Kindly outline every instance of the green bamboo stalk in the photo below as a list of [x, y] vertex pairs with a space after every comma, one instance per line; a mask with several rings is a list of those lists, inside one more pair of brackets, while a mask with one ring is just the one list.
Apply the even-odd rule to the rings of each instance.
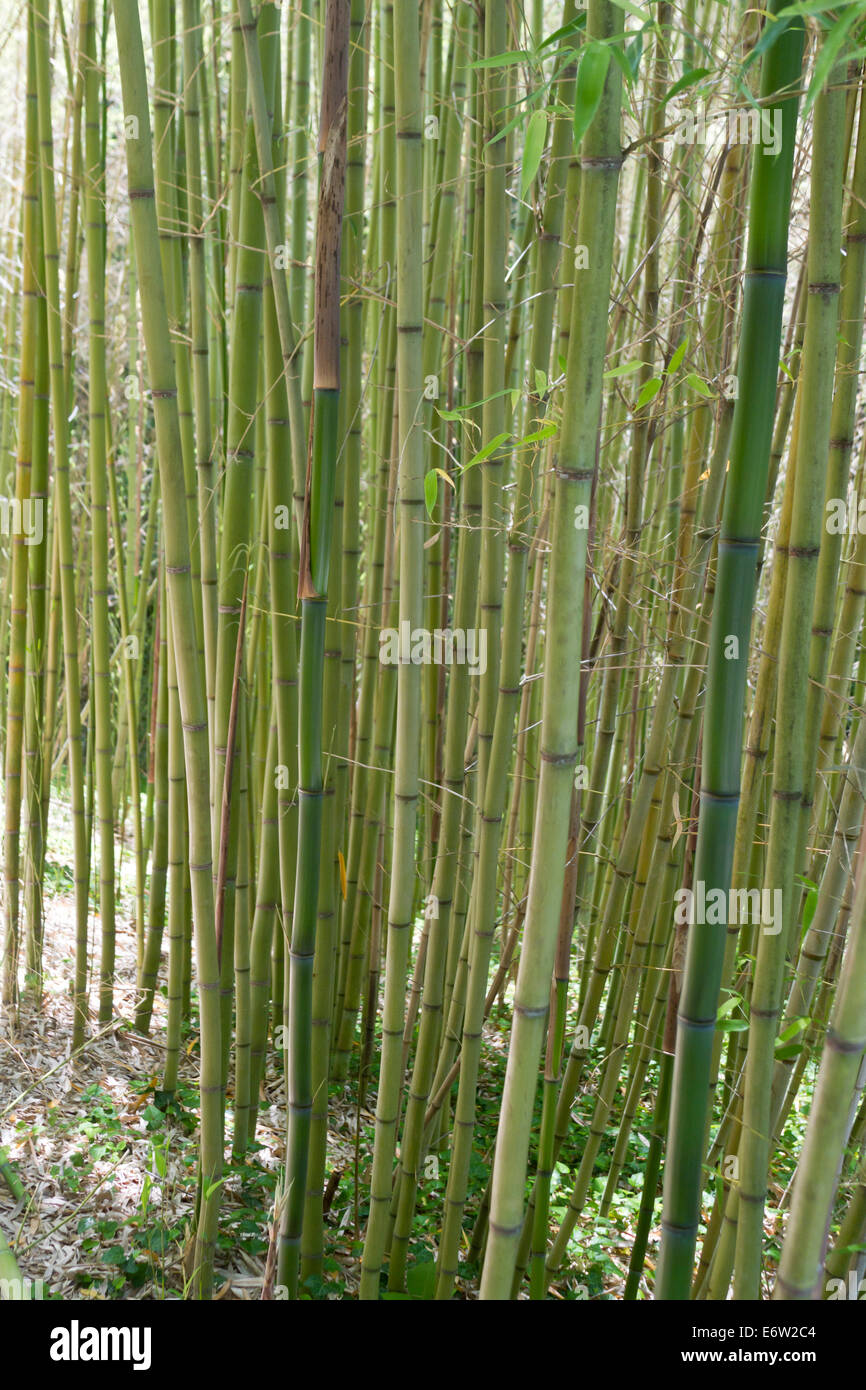
[[51, 122], [51, 92], [47, 18], [34, 10], [37, 91], [38, 95], [42, 221], [48, 313], [48, 334], [55, 458], [55, 487], [62, 615], [66, 721], [74, 834], [76, 914], [75, 1014], [72, 1049], [83, 1044], [87, 1011], [86, 988], [88, 897], [87, 844], [84, 811], [84, 779], [82, 761], [78, 638], [74, 567], [74, 547], [70, 488], [65, 375], [62, 354], [61, 309], [59, 294], [58, 250]]
[[99, 904], [102, 939], [98, 1022], [105, 1023], [112, 1017], [115, 958], [115, 892], [114, 815], [112, 801], [112, 742], [108, 566], [108, 495], [106, 442], [107, 385], [104, 246], [105, 220], [103, 197], [101, 133], [102, 77], [96, 61], [96, 14], [93, 0], [83, 0], [81, 9], [80, 60], [84, 68], [85, 114], [85, 218], [88, 276], [89, 365], [88, 384], [89, 465], [91, 500], [91, 519], [93, 695], [91, 702], [100, 850], [99, 871]]
[[[739, 392], [735, 408], [710, 642], [699, 828], [694, 878], [710, 888], [729, 887], [739, 793], [743, 707], [757, 550], [769, 459], [783, 301], [797, 99], [790, 94], [798, 82], [802, 59], [803, 31], [794, 20], [763, 57], [760, 92], [765, 105], [782, 118], [782, 146], [775, 160], [760, 145], [754, 152], [750, 206], [750, 228], [738, 370]], [[726, 932], [704, 925], [689, 935], [680, 1005], [668, 1148], [665, 1163], [662, 1247], [656, 1278], [656, 1297], [687, 1298], [699, 1215], [707, 1090]]]
[[[423, 439], [419, 419], [423, 386], [423, 274], [417, 251], [423, 214], [423, 154], [420, 141], [422, 110], [419, 99], [419, 26], [417, 8], [410, 0], [394, 0], [394, 30], [397, 226], [397, 371], [399, 434], [399, 622], [415, 630], [423, 624]], [[377, 1299], [386, 1241], [394, 1154], [403, 1071], [402, 1052], [407, 970], [415, 893], [415, 841], [419, 767], [421, 671], [410, 662], [398, 667], [392, 865], [388, 914], [382, 1048], [368, 1226], [365, 1237], [360, 1292], [362, 1299]]]
[[866, 1045], [866, 876], [861, 855], [858, 869], [851, 936], [846, 949], [837, 996], [823, 1048], [819, 1072], [793, 1190], [791, 1211], [787, 1225], [773, 1295], [774, 1299], [805, 1300], [820, 1296], [824, 1254], [845, 1143], [848, 1137], [850, 1106]]
[[186, 491], [175, 378], [160, 254], [153, 183], [152, 151], [142, 37], [137, 11], [129, 0], [114, 0], [113, 8], [117, 35], [125, 116], [136, 118], [138, 138], [125, 142], [142, 312], [142, 322], [154, 405], [161, 491], [164, 501], [164, 532], [167, 582], [183, 729], [189, 822], [189, 854], [201, 1027], [201, 1170], [202, 1196], [196, 1240], [194, 1288], [203, 1299], [211, 1296], [222, 1163], [223, 1108], [222, 1103], [219, 974], [214, 927], [207, 715], [204, 673], [199, 662], [186, 509]]
[[287, 1151], [287, 1198], [279, 1235], [278, 1278], [292, 1297], [296, 1296], [310, 1135], [312, 996], [322, 828], [322, 685], [339, 414], [339, 362], [340, 316], [339, 279], [346, 150], [346, 101], [350, 12], [348, 0], [328, 0], [319, 143], [321, 165], [316, 250], [314, 412], [301, 545], [299, 594], [302, 604], [299, 727], [299, 816], [296, 887], [291, 947], [290, 1014], [291, 1035]]
[[[4, 762], [5, 824], [5, 933], [3, 969], [3, 1004], [12, 1007], [17, 1001], [22, 757], [25, 707], [27, 558], [23, 526], [18, 527], [11, 540], [10, 608], [11, 626], [8, 649], [8, 678]], [[38, 242], [41, 238], [38, 216], [39, 180], [39, 143], [34, 18], [32, 6], [28, 6], [27, 63], [27, 108], [22, 223], [22, 302], [19, 355], [20, 360], [15, 498], [22, 515], [24, 506], [29, 498], [34, 409], [34, 381], [36, 362]]]
[[[772, 1124], [771, 1088], [786, 950], [796, 918], [795, 862], [799, 813], [796, 803], [803, 795], [809, 641], [821, 538], [821, 504], [824, 494], [829, 447], [841, 271], [842, 197], [845, 122], [845, 93], [836, 71], [815, 106], [815, 161], [822, 177], [813, 179], [810, 219], [808, 300], [802, 374], [803, 404], [779, 661], [772, 809], [764, 883], [773, 891], [781, 889], [783, 909], [781, 932], [760, 932], [752, 996], [744, 1097], [739, 1189], [740, 1209], [737, 1233], [734, 1293], [737, 1298], [758, 1297], [762, 1259], [763, 1214]], [[822, 184], [826, 174], [830, 191]]]
[[[534, 830], [540, 850], [531, 867], [526, 921], [515, 995], [514, 1019], [495, 1152], [488, 1240], [480, 1284], [482, 1299], [509, 1297], [523, 1221], [523, 1194], [537, 1070], [546, 1020], [563, 888], [574, 769], [577, 759], [578, 703], [587, 530], [576, 523], [589, 508], [595, 471], [618, 180], [622, 159], [619, 136], [621, 75], [616, 63], [609, 64], [597, 110], [581, 145], [581, 198], [578, 243], [593, 247], [592, 275], [574, 298], [563, 419], [556, 459], [541, 741], [541, 769]], [[586, 34], [599, 41], [616, 42], [616, 8], [603, 0], [589, 0]], [[559, 676], [553, 684], [553, 661]]]

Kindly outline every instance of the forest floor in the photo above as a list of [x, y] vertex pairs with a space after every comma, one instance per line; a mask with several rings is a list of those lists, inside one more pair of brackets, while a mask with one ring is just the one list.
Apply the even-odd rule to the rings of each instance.
[[[171, 1100], [160, 1090], [164, 1058], [165, 998], [157, 989], [150, 1038], [132, 1030], [136, 988], [136, 940], [125, 884], [116, 920], [115, 1014], [108, 1026], [96, 1023], [97, 981], [90, 980], [89, 1036], [81, 1052], [71, 1058], [75, 914], [67, 865], [49, 862], [56, 891], [45, 902], [44, 985], [40, 1002], [23, 992], [16, 1030], [5, 1019], [0, 1038], [0, 1140], [25, 1190], [18, 1201], [0, 1181], [0, 1228], [15, 1253], [22, 1275], [42, 1297], [67, 1299], [180, 1299], [189, 1273], [189, 1221], [195, 1206], [198, 1043], [196, 1026], [184, 1029], [177, 1092]], [[245, 1160], [226, 1164], [216, 1270], [218, 1298], [245, 1300], [261, 1298], [277, 1178], [284, 1153], [284, 1086], [273, 1060], [261, 1092], [256, 1144]], [[337, 1248], [339, 1268], [332, 1292], [322, 1289], [319, 1297], [351, 1297], [359, 1276], [352, 1211], [337, 1189], [328, 1219], [337, 1229], [330, 1232], [329, 1245]], [[353, 1169], [355, 1112], [347, 1103], [331, 1107], [328, 1173]], [[99, 913], [91, 909], [89, 959], [99, 958]], [[63, 803], [53, 809], [52, 820], [66, 821]], [[231, 1136], [231, 1095], [229, 1091], [226, 1139]], [[362, 1127], [374, 1118], [364, 1113]]]

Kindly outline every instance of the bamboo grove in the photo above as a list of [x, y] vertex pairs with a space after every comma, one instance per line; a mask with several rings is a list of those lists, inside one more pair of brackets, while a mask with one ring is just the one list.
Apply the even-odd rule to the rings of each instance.
[[[354, 1146], [351, 1298], [587, 1297], [585, 1265], [624, 1189], [635, 1195], [633, 1222], [602, 1296], [625, 1299], [830, 1298], [866, 1265], [866, 641], [866, 439], [860, 383], [866, 274], [866, 4], [570, 0], [24, 0], [4, 16], [0, 445], [2, 468], [3, 1037], [14, 1045], [49, 1006], [48, 978], [62, 953], [72, 1071], [92, 1040], [114, 1026], [157, 1040], [163, 1104], [195, 1069], [198, 1165], [185, 1291], [203, 1300], [217, 1291], [227, 1165], [255, 1161], [267, 1078], [277, 1079], [283, 1136], [262, 1296], [306, 1297], [334, 1264], [335, 1120], [347, 1116]], [[51, 845], [62, 820], [71, 870], [58, 911]], [[26, 1266], [8, 1222], [0, 1234], [0, 1273]], [[119, 951], [135, 955], [135, 991], [118, 990]]]

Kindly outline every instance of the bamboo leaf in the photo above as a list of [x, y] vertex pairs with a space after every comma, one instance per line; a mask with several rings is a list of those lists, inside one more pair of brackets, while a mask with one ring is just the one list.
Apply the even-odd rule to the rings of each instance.
[[[469, 468], [484, 461], [490, 457], [511, 437], [509, 432], [505, 432], [497, 435], [485, 446], [468, 460], [462, 467], [464, 471]], [[431, 470], [435, 473], [439, 470]]]
[[636, 78], [643, 53], [643, 30], [640, 30], [634, 37], [625, 47], [625, 58], [631, 71], [633, 78]]
[[796, 3], [788, 5], [777, 12], [777, 18], [815, 17], [832, 10], [846, 9], [850, 8], [862, 14], [863, 8], [861, 3], [855, 3], [850, 6], [840, 5], [838, 0], [796, 0]]
[[605, 45], [593, 40], [582, 51], [576, 86], [574, 121], [573, 125], [575, 145], [579, 145], [592, 122], [601, 100], [610, 60], [610, 49]]
[[668, 375], [673, 375], [679, 368], [683, 361], [688, 344], [688, 336], [685, 337], [675, 351], [670, 361], [666, 370]]
[[780, 371], [793, 383], [795, 379], [789, 367], [785, 362], [780, 360], [779, 367]]
[[804, 902], [803, 915], [803, 927], [804, 931], [808, 930], [814, 917], [818, 900], [818, 890], [815, 886], [808, 889]]
[[523, 445], [536, 443], [551, 437], [557, 433], [557, 426], [553, 424], [549, 424], [544, 426], [539, 430], [514, 441], [514, 447], [517, 448]]
[[644, 23], [651, 22], [651, 16], [647, 14], [646, 10], [643, 10], [629, 0], [611, 0], [617, 7], [637, 18]]
[[536, 176], [544, 150], [547, 133], [547, 116], [544, 111], [538, 110], [532, 113], [528, 123], [524, 145], [521, 181], [521, 196], [525, 198]]
[[555, 30], [537, 46], [539, 55], [542, 50], [585, 29], [586, 25], [586, 12], [584, 11], [568, 23]]
[[609, 370], [604, 373], [604, 379], [613, 379], [628, 376], [639, 370], [646, 365], [643, 361], [635, 359]]
[[698, 67], [688, 71], [675, 81], [662, 98], [661, 105], [664, 106], [681, 92], [694, 85], [710, 75], [711, 70], [703, 67]]
[[[505, 138], [513, 131], [520, 128], [523, 124], [526, 118], [526, 112], [522, 109], [513, 117], [492, 137], [484, 143], [484, 149], [489, 148], [495, 145]], [[521, 98], [521, 104], [528, 102], [530, 98]]]
[[830, 76], [854, 22], [862, 17], [863, 11], [860, 5], [852, 5], [827, 33], [815, 62], [803, 109], [804, 118], [808, 113]]
[[424, 484], [425, 504], [428, 516], [432, 517], [436, 503], [438, 494], [438, 486], [437, 471], [435, 468], [429, 470], [425, 475]]
[[662, 385], [662, 377], [651, 377], [644, 385], [639, 394], [634, 409], [638, 411], [651, 402], [658, 394]]
[[[627, 86], [632, 86], [636, 77], [642, 51], [642, 36], [638, 35], [636, 41], [624, 51], [615, 45], [608, 46], [610, 56], [621, 70]], [[640, 45], [633, 62], [630, 56], [635, 52], [636, 43]]]
[[[452, 410], [438, 409], [438, 415], [445, 420], [459, 420], [465, 415], [474, 411], [491, 401], [507, 395], [513, 395], [513, 391], [509, 387], [482, 399]], [[518, 400], [520, 394], [518, 390]]]
[[488, 69], [513, 65], [533, 58], [533, 54], [525, 49], [515, 51], [508, 51], [473, 61], [469, 66], [474, 69]]
[[694, 373], [689, 373], [685, 379], [686, 383], [690, 386], [702, 396], [706, 398], [710, 398], [714, 395], [711, 389], [704, 380]]
[[810, 1020], [808, 1016], [803, 1016], [795, 1019], [782, 1032], [776, 1041], [776, 1045], [783, 1044], [787, 1042], [808, 1026]]

